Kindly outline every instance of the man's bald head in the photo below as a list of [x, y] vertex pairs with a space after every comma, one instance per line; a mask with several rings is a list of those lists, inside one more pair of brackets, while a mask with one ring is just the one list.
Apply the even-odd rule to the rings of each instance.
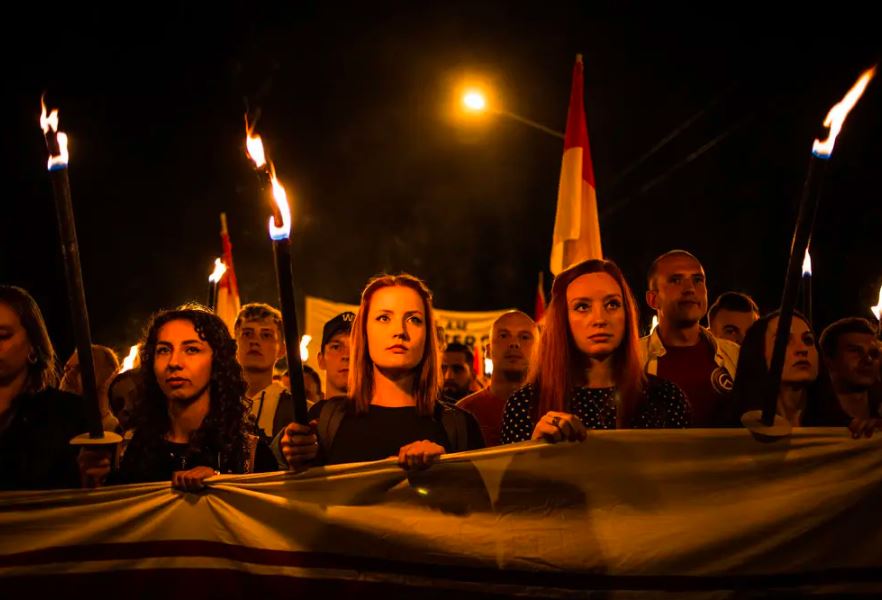
[[534, 343], [538, 334], [535, 322], [526, 314], [520, 311], [514, 310], [505, 313], [495, 320], [491, 329], [490, 354], [494, 367], [494, 375], [499, 374], [508, 377], [519, 377], [523, 379], [529, 369], [532, 356]]

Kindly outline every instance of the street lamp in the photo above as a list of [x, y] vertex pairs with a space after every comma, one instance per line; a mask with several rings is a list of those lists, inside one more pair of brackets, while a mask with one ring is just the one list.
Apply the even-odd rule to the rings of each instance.
[[464, 91], [462, 98], [463, 107], [469, 112], [477, 113], [486, 111], [492, 114], [504, 116], [528, 126], [560, 139], [564, 139], [565, 135], [561, 132], [548, 127], [542, 124], [522, 116], [495, 106], [489, 106], [485, 96], [481, 91], [474, 89]]

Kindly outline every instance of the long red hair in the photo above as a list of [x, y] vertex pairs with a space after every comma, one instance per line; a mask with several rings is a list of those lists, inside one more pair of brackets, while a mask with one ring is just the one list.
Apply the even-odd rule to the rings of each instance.
[[418, 415], [429, 416], [434, 414], [435, 402], [441, 393], [442, 383], [439, 349], [436, 340], [436, 327], [431, 292], [423, 281], [416, 277], [408, 274], [376, 276], [368, 282], [362, 293], [360, 305], [354, 320], [350, 336], [350, 362], [348, 382], [348, 389], [351, 406], [358, 415], [368, 412], [374, 388], [374, 364], [369, 354], [367, 334], [367, 322], [371, 300], [375, 292], [381, 288], [398, 286], [413, 289], [422, 299], [424, 307], [426, 336], [422, 359], [415, 369], [417, 371], [412, 391], [415, 398]]
[[566, 293], [569, 286], [574, 280], [585, 274], [601, 272], [609, 274], [619, 285], [622, 291], [625, 315], [625, 332], [620, 346], [613, 353], [613, 375], [619, 401], [617, 408], [617, 428], [629, 427], [637, 407], [641, 401], [646, 379], [642, 366], [639, 352], [638, 315], [637, 306], [633, 294], [622, 273], [615, 263], [609, 260], [591, 259], [577, 264], [558, 274], [553, 283], [550, 301], [543, 318], [544, 324], [538, 346], [537, 355], [528, 378], [538, 392], [538, 417], [550, 411], [567, 412], [567, 402], [574, 388], [580, 384], [579, 372], [585, 368], [581, 353], [576, 345], [569, 325]]

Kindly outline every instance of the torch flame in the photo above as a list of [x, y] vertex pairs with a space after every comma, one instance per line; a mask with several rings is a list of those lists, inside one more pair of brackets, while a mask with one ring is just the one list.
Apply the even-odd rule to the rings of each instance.
[[58, 113], [58, 109], [53, 109], [47, 116], [47, 109], [43, 97], [41, 97], [41, 109], [40, 124], [44, 135], [49, 134], [50, 130], [55, 133], [59, 149], [58, 155], [50, 155], [47, 166], [48, 170], [51, 171], [66, 167], [69, 161], [68, 144], [68, 138], [66, 134], [58, 131], [59, 122]]
[[882, 286], [880, 286], [879, 297], [878, 301], [876, 306], [872, 306], [870, 309], [873, 314], [877, 320], [882, 321]]
[[218, 283], [225, 273], [227, 269], [224, 263], [220, 258], [216, 258], [214, 265], [214, 270], [209, 278], [209, 282], [214, 283]]
[[805, 255], [802, 267], [803, 276], [812, 276], [812, 266], [810, 253], [807, 248]]
[[128, 371], [133, 369], [135, 361], [138, 356], [139, 347], [137, 344], [130, 347], [129, 353], [124, 359], [122, 368], [120, 369], [120, 373]]
[[40, 123], [44, 134], [48, 133], [50, 128], [53, 132], [57, 132], [58, 126], [58, 109], [53, 109], [47, 118], [47, 109], [43, 97], [41, 97], [41, 112]]
[[246, 123], [246, 151], [247, 155], [255, 164], [256, 168], [261, 168], [265, 167], [267, 163], [264, 149], [261, 137], [258, 135], [254, 135], [254, 126], [249, 125], [246, 114], [245, 125]]
[[69, 161], [68, 146], [68, 136], [63, 132], [58, 132], [56, 136], [59, 148], [59, 154], [56, 156], [49, 156], [47, 167], [49, 171], [51, 171], [66, 167]]
[[837, 137], [849, 113], [861, 97], [875, 73], [875, 66], [863, 72], [856, 82], [839, 103], [833, 106], [828, 113], [823, 123], [824, 127], [830, 128], [827, 140], [822, 141], [815, 139], [812, 150], [813, 154], [819, 158], [826, 159], [830, 157]]
[[301, 360], [304, 362], [308, 361], [309, 357], [309, 353], [308, 346], [312, 339], [310, 335], [306, 334], [301, 337], [299, 347]]
[[274, 172], [271, 172], [271, 181], [273, 192], [273, 197], [277, 207], [281, 221], [277, 226], [275, 216], [269, 217], [269, 231], [271, 239], [276, 240], [280, 240], [289, 238], [291, 229], [291, 213], [285, 189], [278, 181]]

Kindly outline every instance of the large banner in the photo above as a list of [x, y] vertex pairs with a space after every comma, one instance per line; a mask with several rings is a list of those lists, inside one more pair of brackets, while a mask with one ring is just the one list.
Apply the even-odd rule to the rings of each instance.
[[[456, 342], [463, 343], [473, 349], [485, 346], [488, 342], [492, 323], [507, 310], [503, 310], [479, 312], [451, 311], [435, 308], [437, 325], [444, 329], [446, 343]], [[324, 388], [324, 375], [318, 368], [316, 356], [320, 349], [322, 331], [324, 324], [340, 313], [348, 311], [357, 312], [359, 306], [335, 302], [315, 297], [306, 296], [306, 323], [305, 334], [312, 337], [307, 347], [310, 358], [305, 362], [321, 373]]]
[[457, 598], [496, 594], [586, 597], [597, 591], [716, 597], [757, 592], [882, 592], [882, 436], [853, 441], [844, 429], [803, 429], [775, 443], [758, 443], [744, 430], [592, 431], [584, 443], [551, 445], [533, 442], [445, 456], [438, 465], [409, 476], [391, 461], [311, 469], [305, 472], [215, 477], [201, 494], [180, 493], [161, 483], [86, 490], [0, 494], [0, 588], [6, 598], [113, 591], [126, 597], [197, 598], [232, 597], [294, 597], [294, 593], [320, 593], [325, 598], [346, 596], [427, 598], [454, 592]]

